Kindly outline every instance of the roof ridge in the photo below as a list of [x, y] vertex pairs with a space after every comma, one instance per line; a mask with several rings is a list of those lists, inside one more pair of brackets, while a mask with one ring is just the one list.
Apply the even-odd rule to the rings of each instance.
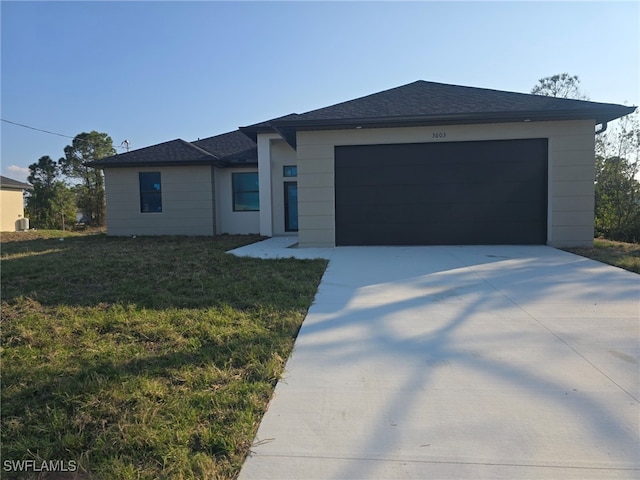
[[197, 140], [193, 140], [189, 142], [194, 144], [197, 142], [201, 142], [206, 141], [212, 139], [216, 137], [219, 137], [230, 134], [235, 132], [235, 130], [233, 131], [227, 132], [219, 134], [212, 135], [204, 138], [198, 138]]
[[180, 141], [186, 145], [197, 150], [202, 153], [203, 153], [208, 156], [211, 156], [216, 159], [220, 159], [220, 157], [198, 146], [191, 142], [186, 141], [180, 138], [176, 139], [176, 140]]
[[260, 122], [238, 127], [238, 128], [242, 133], [246, 133], [244, 131], [262, 127], [267, 127], [273, 122], [284, 120], [290, 120], [294, 118], [298, 117], [302, 114], [300, 114], [294, 112], [287, 114], [267, 120]]
[[307, 111], [297, 115], [298, 116], [302, 116], [322, 110], [346, 104], [353, 102], [360, 101], [371, 97], [378, 96], [382, 94], [387, 94], [390, 92], [421, 83], [428, 83], [437, 84], [434, 82], [429, 82], [422, 80], [419, 80], [406, 84], [390, 88], [358, 97], [348, 100], [342, 101], [323, 107]]

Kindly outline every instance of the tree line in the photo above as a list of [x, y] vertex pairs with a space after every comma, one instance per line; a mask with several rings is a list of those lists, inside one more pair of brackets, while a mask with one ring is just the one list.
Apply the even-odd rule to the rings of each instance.
[[86, 163], [116, 154], [112, 139], [105, 133], [92, 131], [78, 134], [64, 149], [64, 156], [55, 161], [49, 156], [44, 156], [29, 166], [28, 181], [33, 187], [26, 200], [26, 213], [33, 227], [43, 229], [69, 229], [75, 225], [77, 212], [81, 214], [84, 224], [95, 227], [105, 226], [105, 200], [104, 179], [102, 170], [88, 167]]

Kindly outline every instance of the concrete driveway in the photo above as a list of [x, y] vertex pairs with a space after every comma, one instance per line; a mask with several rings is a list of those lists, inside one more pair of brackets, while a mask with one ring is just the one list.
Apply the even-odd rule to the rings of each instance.
[[347, 247], [335, 249], [315, 299], [296, 341], [296, 347], [258, 432], [252, 451], [241, 472], [240, 479], [520, 479], [524, 478], [631, 479], [640, 478], [640, 276], [545, 246], [473, 246], [465, 247]]

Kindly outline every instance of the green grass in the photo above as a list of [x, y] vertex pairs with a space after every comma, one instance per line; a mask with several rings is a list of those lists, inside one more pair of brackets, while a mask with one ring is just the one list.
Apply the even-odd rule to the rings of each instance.
[[[224, 236], [213, 238], [156, 237], [113, 238], [98, 234], [44, 232], [40, 235], [2, 234], [2, 381], [2, 460], [74, 460], [84, 478], [115, 479], [142, 479], [235, 478], [248, 451], [256, 430], [326, 265], [325, 261], [239, 259], [224, 251], [256, 240], [260, 237]], [[1, 471], [2, 478], [12, 478], [9, 472]], [[36, 473], [19, 478], [39, 478]]]
[[594, 239], [594, 247], [586, 248], [574, 248], [566, 249], [567, 251], [605, 263], [616, 266], [635, 273], [640, 273], [640, 244], [619, 242], [603, 239]]

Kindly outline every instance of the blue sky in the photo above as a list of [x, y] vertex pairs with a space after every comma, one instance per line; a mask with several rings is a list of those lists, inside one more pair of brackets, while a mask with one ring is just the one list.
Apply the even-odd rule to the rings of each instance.
[[[116, 146], [127, 138], [136, 149], [179, 137], [188, 141], [210, 136], [293, 112], [300, 113], [419, 80], [423, 80], [528, 93], [541, 77], [566, 72], [580, 77], [582, 90], [595, 102], [640, 104], [640, 3], [634, 2], [121, 2], [1, 2], [1, 118], [69, 136], [92, 130], [109, 133]], [[1, 175], [25, 181], [28, 166], [46, 154], [57, 160], [71, 140], [1, 122]]]

